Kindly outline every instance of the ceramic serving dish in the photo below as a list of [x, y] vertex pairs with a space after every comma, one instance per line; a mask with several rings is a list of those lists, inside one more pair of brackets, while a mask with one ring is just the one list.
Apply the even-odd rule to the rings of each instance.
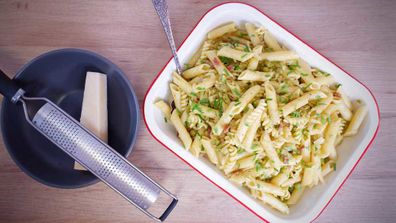
[[347, 90], [347, 94], [353, 99], [360, 99], [368, 106], [369, 110], [358, 134], [352, 137], [345, 138], [341, 145], [337, 147], [338, 155], [337, 170], [325, 178], [326, 183], [307, 189], [298, 204], [291, 206], [289, 215], [284, 215], [255, 199], [244, 189], [231, 182], [212, 164], [204, 158], [197, 158], [184, 149], [173, 126], [165, 122], [160, 110], [156, 109], [153, 104], [159, 99], [169, 99], [169, 84], [171, 80], [171, 72], [175, 70], [175, 63], [171, 59], [160, 72], [151, 85], [145, 97], [144, 104], [144, 118], [147, 128], [154, 138], [210, 181], [220, 188], [252, 212], [265, 221], [276, 222], [307, 222], [315, 220], [329, 203], [346, 180], [371, 144], [375, 137], [379, 127], [379, 110], [375, 98], [368, 88], [340, 67], [329, 60], [299, 38], [291, 33], [260, 10], [252, 6], [241, 3], [224, 3], [211, 9], [204, 15], [184, 41], [177, 52], [182, 63], [186, 63], [206, 38], [207, 33], [214, 28], [227, 22], [234, 21], [239, 25], [248, 22], [263, 26], [267, 29], [286, 47], [296, 52], [313, 67], [317, 67], [333, 75], [336, 80]]

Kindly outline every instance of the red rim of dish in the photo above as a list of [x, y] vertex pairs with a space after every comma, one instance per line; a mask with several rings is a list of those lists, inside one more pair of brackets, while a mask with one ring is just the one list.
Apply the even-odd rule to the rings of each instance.
[[[289, 33], [295, 37], [311, 49], [330, 62], [340, 69], [368, 90], [374, 100], [376, 107], [378, 119], [378, 124], [376, 128], [375, 132], [373, 136], [361, 155], [348, 174], [334, 193], [329, 200], [321, 210], [311, 221], [312, 222], [316, 220], [323, 212], [330, 203], [352, 173], [360, 161], [368, 150], [372, 144], [377, 135], [380, 125], [380, 112], [379, 107], [377, 101], [372, 92], [368, 87], [334, 62], [322, 54], [295, 34], [277, 22], [268, 15], [256, 7], [247, 3], [239, 2], [225, 2], [214, 6], [207, 11], [198, 21], [193, 28], [186, 37], [178, 48], [178, 50], [183, 46], [185, 42], [190, 36], [197, 26], [207, 14], [216, 8], [226, 4], [240, 4], [248, 6], [256, 10], [268, 18]], [[152, 136], [154, 138], [162, 145], [187, 164], [201, 175], [219, 188], [234, 199], [243, 206], [265, 222], [270, 222], [254, 211], [241, 201], [226, 190], [217, 184], [204, 174], [197, 169], [167, 146], [154, 135], [151, 130], [147, 124], [145, 113], [145, 106], [147, 96], [151, 89], [154, 84], [162, 73], [166, 66], [169, 64], [173, 57], [171, 57], [165, 65], [156, 76], [152, 83], [150, 85], [144, 97], [143, 106], [143, 115], [145, 124], [147, 129]]]

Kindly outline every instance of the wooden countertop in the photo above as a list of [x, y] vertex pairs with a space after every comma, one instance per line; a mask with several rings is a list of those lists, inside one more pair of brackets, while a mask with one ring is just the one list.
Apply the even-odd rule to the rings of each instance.
[[[374, 143], [349, 179], [316, 222], [393, 222], [396, 217], [396, 194], [393, 190], [396, 185], [396, 141], [395, 137], [396, 123], [395, 89], [396, 83], [396, 1], [359, 1], [347, 0], [325, 1], [308, 0], [300, 1], [257, 1], [246, 1], [256, 6], [296, 34], [371, 88], [378, 100], [381, 112], [381, 128]], [[7, 74], [13, 74], [24, 64], [37, 55], [50, 50], [68, 47], [83, 48], [97, 52], [110, 59], [124, 70], [135, 89], [141, 105], [145, 93], [153, 79], [171, 56], [164, 34], [150, 1], [90, 1], [32, 0], [8, 1], [0, 1], [0, 66]], [[41, 185], [23, 173], [14, 163], [6, 151], [1, 139], [0, 148], [0, 222], [149, 222], [145, 216], [101, 183], [85, 188], [73, 190], [62, 190]], [[129, 159], [148, 174], [179, 196], [180, 202], [167, 222], [260, 222], [258, 218], [197, 173], [154, 140], [141, 122], [135, 150]], [[206, 11], [222, 1], [184, 1], [169, 0], [169, 7], [177, 46], [179, 45], [195, 24]]]

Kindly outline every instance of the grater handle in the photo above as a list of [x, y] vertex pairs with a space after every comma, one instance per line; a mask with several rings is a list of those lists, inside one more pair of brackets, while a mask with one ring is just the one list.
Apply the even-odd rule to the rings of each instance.
[[173, 198], [172, 202], [171, 203], [165, 211], [159, 218], [160, 221], [163, 222], [165, 220], [175, 207], [178, 201], [178, 199], [177, 198]]
[[1, 69], [0, 72], [0, 93], [6, 97], [7, 99], [12, 100], [14, 96], [15, 96], [19, 89], [19, 88], [15, 82], [16, 81], [11, 80]]

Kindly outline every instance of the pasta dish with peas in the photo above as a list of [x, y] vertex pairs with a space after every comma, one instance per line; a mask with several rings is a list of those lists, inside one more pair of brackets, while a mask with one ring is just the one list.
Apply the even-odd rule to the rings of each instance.
[[367, 113], [367, 107], [358, 100], [352, 101], [348, 98], [343, 89], [330, 74], [311, 66], [294, 52], [289, 50], [279, 43], [265, 28], [248, 23], [239, 29], [235, 23], [231, 22], [209, 32], [202, 46], [190, 60], [184, 72], [180, 75], [174, 72], [169, 86], [173, 102], [171, 104], [163, 100], [158, 100], [155, 104], [163, 113], [166, 121], [173, 124], [184, 147], [197, 157], [205, 157], [226, 175], [233, 182], [248, 190], [253, 197], [285, 214], [289, 214], [289, 206], [297, 203], [306, 188], [310, 188], [324, 181], [325, 176], [336, 169], [337, 152], [336, 147], [346, 137], [356, 134]]

